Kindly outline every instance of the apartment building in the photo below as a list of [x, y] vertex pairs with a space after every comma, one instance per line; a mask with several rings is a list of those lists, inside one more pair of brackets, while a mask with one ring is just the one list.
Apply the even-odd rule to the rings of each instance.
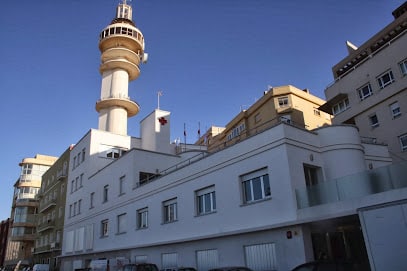
[[255, 134], [279, 123], [283, 121], [304, 129], [310, 130], [327, 125], [331, 125], [331, 116], [327, 113], [319, 111], [319, 107], [325, 103], [325, 101], [311, 94], [308, 89], [301, 90], [291, 85], [286, 86], [272, 87], [265, 91], [263, 96], [247, 109], [242, 111], [237, 115], [215, 136], [213, 132], [207, 131], [195, 144], [208, 146], [208, 151], [215, 151], [234, 144], [239, 141]]
[[14, 193], [11, 211], [11, 222], [4, 265], [13, 268], [20, 261], [21, 266], [25, 266], [32, 265], [33, 261], [33, 255], [34, 245], [36, 238], [36, 222], [35, 220], [39, 203], [38, 204], [37, 194], [41, 186], [41, 177], [57, 159], [56, 157], [38, 154], [32, 158], [24, 158], [20, 164], [21, 170], [20, 176], [14, 185]]
[[4, 260], [6, 252], [8, 238], [9, 230], [11, 222], [9, 218], [0, 222], [0, 267], [3, 267], [4, 264]]
[[[38, 213], [36, 217], [36, 234], [35, 246], [33, 250], [33, 255], [34, 263], [43, 264], [49, 264], [50, 270], [59, 270], [59, 262], [58, 257], [61, 253], [62, 241], [62, 237], [65, 213], [68, 173], [70, 158], [70, 153], [73, 146], [70, 146], [42, 176], [41, 187], [37, 195], [39, 202]], [[73, 180], [75, 187], [80, 187], [82, 182], [79, 176]], [[81, 153], [75, 159], [81, 160], [85, 154]], [[81, 205], [75, 207], [80, 213]]]
[[363, 44], [358, 47], [348, 42], [347, 45], [349, 54], [331, 69], [335, 80], [325, 91], [327, 102], [319, 109], [334, 115], [333, 124], [340, 124], [344, 123], [356, 125], [359, 129], [360, 133], [364, 140], [368, 140], [388, 145], [390, 152], [394, 161], [405, 161], [407, 157], [407, 49], [407, 1], [393, 12], [394, 20]]

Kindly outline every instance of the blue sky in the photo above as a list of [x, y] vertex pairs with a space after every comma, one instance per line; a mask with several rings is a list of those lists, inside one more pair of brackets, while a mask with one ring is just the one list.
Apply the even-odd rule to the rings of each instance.
[[[347, 55], [345, 44], [346, 39], [359, 46], [393, 20], [391, 12], [405, 0], [308, 0], [207, 0], [203, 1], [183, 0], [133, 0], [133, 20], [144, 35], [149, 59], [147, 64], [142, 66], [140, 77], [129, 85], [129, 96], [141, 106], [139, 114], [128, 121], [128, 134], [139, 137], [139, 121], [157, 107], [157, 91], [162, 90], [163, 94], [160, 100], [160, 109], [171, 111], [171, 139], [183, 138], [183, 127], [185, 122], [188, 142], [194, 142], [197, 138], [198, 122], [202, 132], [211, 125], [225, 126], [242, 108], [246, 108], [255, 102], [269, 86], [293, 85], [301, 89], [308, 88], [312, 94], [324, 98], [324, 88], [333, 81], [331, 67]], [[91, 128], [97, 128], [98, 115], [94, 108], [96, 100], [100, 97], [101, 77], [99, 73], [100, 55], [98, 48], [98, 34], [113, 19], [118, 0], [94, 0], [42, 1], [21, 0], [17, 1], [0, 1], [0, 88], [2, 96], [0, 115], [2, 126], [0, 137], [3, 153], [0, 165], [0, 220], [9, 218], [14, 184], [20, 173], [19, 162], [26, 157], [34, 157], [37, 153], [58, 156], [64, 152], [70, 144], [75, 143]]]

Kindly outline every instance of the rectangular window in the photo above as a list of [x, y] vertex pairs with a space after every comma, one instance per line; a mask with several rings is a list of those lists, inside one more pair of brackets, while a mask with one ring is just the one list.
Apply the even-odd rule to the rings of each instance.
[[399, 138], [401, 146], [402, 151], [406, 151], [407, 149], [407, 134], [403, 134], [405, 135], [401, 135]]
[[109, 230], [108, 227], [108, 221], [107, 219], [102, 221], [101, 222], [101, 237], [107, 237], [109, 232], [107, 231]]
[[108, 195], [109, 185], [105, 185], [103, 191], [103, 201], [104, 203], [108, 201]]
[[147, 228], [148, 226], [148, 208], [142, 208], [144, 209], [137, 210], [137, 228], [140, 229]]
[[319, 116], [321, 115], [320, 111], [317, 109], [315, 108], [313, 109], [314, 115]]
[[82, 188], [83, 186], [83, 175], [85, 174], [82, 173], [79, 178], [79, 188]]
[[216, 201], [215, 190], [215, 186], [212, 186], [196, 191], [197, 211], [197, 215], [201, 215], [214, 212], [216, 211]]
[[359, 95], [359, 97], [361, 101], [365, 99], [373, 94], [372, 89], [370, 83], [367, 84], [358, 89], [357, 90], [357, 91]]
[[389, 105], [393, 120], [394, 119], [398, 117], [401, 116], [401, 112], [398, 102], [395, 102]]
[[345, 99], [336, 104], [332, 107], [332, 111], [334, 115], [336, 115], [346, 110], [350, 107], [348, 98], [345, 98]]
[[175, 199], [168, 200], [163, 202], [163, 221], [164, 223], [168, 223], [173, 222], [177, 220], [177, 198], [173, 198]]
[[369, 118], [370, 123], [371, 127], [373, 127], [374, 128], [379, 126], [379, 123], [378, 118], [376, 114], [372, 114], [374, 115], [370, 115]]
[[86, 148], [82, 149], [82, 155], [81, 162], [84, 162], [85, 160], [85, 153], [86, 153], [85, 149]]
[[386, 72], [377, 77], [377, 80], [379, 84], [380, 88], [381, 89], [382, 89], [387, 86], [391, 84], [395, 81], [394, 78], [393, 74], [391, 70], [390, 70]]
[[90, 194], [90, 208], [89, 206], [90, 210], [92, 208], [94, 208], [94, 194], [96, 193], [93, 192], [91, 193]]
[[119, 195], [121, 195], [125, 194], [125, 179], [126, 181], [125, 175], [123, 176], [121, 176], [119, 180]]
[[81, 204], [82, 200], [80, 199], [78, 202], [78, 210], [77, 214], [81, 214]]
[[127, 225], [126, 218], [126, 213], [122, 214], [121, 214], [117, 216], [117, 233], [120, 234], [125, 233], [126, 231], [126, 223]]
[[72, 180], [71, 183], [71, 193], [73, 193], [75, 188], [75, 180]]
[[403, 60], [403, 61], [399, 63], [400, 68], [403, 75], [407, 75], [407, 59]]
[[257, 171], [241, 176], [242, 187], [243, 195], [243, 199], [244, 203], [249, 203], [271, 197], [271, 189], [269, 180], [269, 176], [266, 168], [261, 170]]
[[278, 98], [278, 101], [279, 107], [285, 107], [289, 106], [289, 101], [288, 97], [282, 97]]

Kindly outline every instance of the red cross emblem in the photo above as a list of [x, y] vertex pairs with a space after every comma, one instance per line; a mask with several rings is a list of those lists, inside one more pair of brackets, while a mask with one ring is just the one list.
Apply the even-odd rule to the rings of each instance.
[[168, 121], [163, 117], [159, 117], [161, 118], [158, 118], [158, 122], [159, 121], [161, 125], [163, 125], [167, 124]]

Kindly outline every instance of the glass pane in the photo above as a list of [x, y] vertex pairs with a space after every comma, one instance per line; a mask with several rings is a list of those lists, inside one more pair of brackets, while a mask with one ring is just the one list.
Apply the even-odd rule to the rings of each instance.
[[215, 192], [210, 193], [212, 194], [212, 211], [216, 210], [216, 197]]
[[253, 200], [257, 200], [263, 198], [262, 193], [262, 189], [261, 184], [260, 177], [259, 177], [252, 179], [253, 193]]
[[271, 190], [269, 181], [269, 177], [267, 173], [266, 175], [263, 176], [263, 182], [264, 192], [265, 196], [270, 196], [271, 194]]
[[205, 208], [204, 212], [207, 213], [205, 212], [210, 212], [211, 210], [211, 200], [210, 193], [206, 194], [204, 196], [204, 208]]
[[244, 191], [245, 201], [248, 202], [252, 201], [253, 200], [252, 197], [252, 193], [250, 181], [245, 181], [244, 184]]

